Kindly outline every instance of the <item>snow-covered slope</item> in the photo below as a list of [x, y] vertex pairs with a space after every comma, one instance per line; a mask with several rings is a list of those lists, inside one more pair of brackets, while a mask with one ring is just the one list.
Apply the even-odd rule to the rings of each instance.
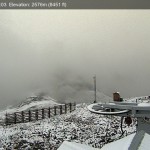
[[[87, 104], [78, 104], [76, 109], [74, 112], [66, 114], [60, 116], [56, 116], [52, 118], [39, 121], [32, 123], [28, 123], [12, 125], [7, 127], [0, 127], [0, 133], [1, 145], [10, 149], [15, 149], [26, 150], [38, 148], [42, 150], [47, 149], [57, 149], [61, 145], [63, 141], [68, 141], [86, 144], [91, 147], [100, 148], [105, 144], [119, 138], [122, 133], [120, 129], [120, 117], [111, 116], [104, 116], [91, 113], [87, 108]], [[135, 131], [135, 126], [136, 122], [134, 120], [130, 127], [127, 127], [124, 123], [123, 126], [124, 130], [129, 134]]]
[[8, 113], [12, 113], [16, 112], [25, 111], [31, 109], [29, 110], [33, 109], [37, 109], [51, 107], [56, 105], [60, 105], [60, 103], [59, 103], [55, 100], [50, 97], [51, 96], [45, 95], [33, 95], [27, 98], [22, 102], [18, 105], [10, 108], [8, 108], [0, 112], [0, 122], [5, 118], [5, 114]]
[[[8, 107], [8, 108], [2, 111], [0, 111], [0, 125], [3, 121], [6, 113], [10, 113], [24, 111], [31, 109], [38, 109], [52, 106], [56, 105], [60, 105], [61, 103], [52, 98], [46, 94], [44, 93], [39, 93], [35, 94], [31, 94], [33, 95], [28, 97], [24, 100], [18, 105], [12, 107]], [[94, 91], [82, 90], [78, 92], [72, 97], [66, 99], [65, 102], [67, 102], [86, 103], [93, 102], [94, 98]], [[112, 101], [112, 97], [111, 99], [109, 96], [107, 96], [101, 92], [97, 91], [97, 101], [106, 102]]]
[[28, 98], [19, 105], [18, 104], [17, 110], [21, 111], [29, 109], [34, 109], [43, 107], [47, 107], [57, 105], [60, 103], [56, 102], [57, 101], [51, 98], [51, 97], [46, 95], [41, 97], [39, 96], [35, 96], [37, 95], [29, 97]]
[[[100, 148], [105, 144], [113, 141], [120, 138], [120, 135], [122, 135], [120, 128], [120, 117], [110, 116], [105, 116], [92, 113], [87, 109], [88, 104], [78, 104], [76, 110], [71, 113], [53, 117], [49, 119], [42, 120], [40, 121], [13, 125], [6, 127], [0, 126], [0, 146], [10, 149], [20, 149], [26, 150], [39, 148], [40, 149], [56, 149], [60, 146], [63, 141], [68, 141], [85, 144], [91, 147]], [[32, 97], [31, 97], [25, 102], [21, 103], [18, 107], [13, 109], [16, 110], [22, 108], [22, 109], [35, 108], [49, 105], [45, 102], [47, 101], [51, 102], [48, 104], [57, 104], [57, 102], [52, 100], [48, 98], [43, 98], [42, 101], [44, 104], [40, 102]], [[135, 132], [136, 124], [136, 119], [133, 119], [133, 123], [128, 127], [127, 125], [123, 124], [123, 130], [126, 130], [128, 134]], [[104, 94], [103, 100], [107, 100]], [[149, 98], [147, 96], [146, 101], [149, 101]], [[133, 98], [131, 100], [135, 100], [138, 98]], [[129, 99], [126, 101], [131, 101]], [[143, 96], [143, 100], [145, 101]], [[26, 108], [26, 106], [30, 106], [28, 107]]]

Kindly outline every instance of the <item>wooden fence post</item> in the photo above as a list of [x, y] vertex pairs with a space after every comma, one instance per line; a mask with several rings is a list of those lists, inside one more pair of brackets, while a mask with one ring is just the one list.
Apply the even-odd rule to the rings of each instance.
[[76, 102], [74, 102], [74, 110], [76, 110]]
[[70, 112], [72, 112], [72, 103], [69, 103], [70, 107]]
[[65, 102], [65, 115], [67, 112], [67, 104]]
[[6, 127], [8, 124], [8, 116], [6, 112], [6, 116], [5, 121]]
[[14, 114], [14, 121], [15, 125], [17, 121], [17, 116], [15, 112]]
[[42, 119], [44, 119], [45, 118], [44, 113], [44, 107], [42, 110]]
[[35, 115], [37, 121], [38, 119], [38, 109], [37, 108]]
[[24, 112], [22, 110], [21, 114], [22, 116], [22, 123], [24, 123]]
[[48, 116], [50, 119], [50, 113], [51, 111], [49, 106], [48, 112]]
[[62, 105], [60, 105], [60, 116], [62, 113]]
[[29, 117], [29, 123], [31, 120], [31, 111], [30, 110], [28, 111]]
[[54, 115], [58, 114], [56, 112], [56, 106], [54, 106]]

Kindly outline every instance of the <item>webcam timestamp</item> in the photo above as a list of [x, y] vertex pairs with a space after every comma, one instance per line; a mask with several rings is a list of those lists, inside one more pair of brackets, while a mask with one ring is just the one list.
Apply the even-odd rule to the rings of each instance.
[[7, 3], [5, 2], [0, 2], [0, 8], [6, 8], [7, 7]]
[[64, 2], [51, 2], [47, 3], [37, 2], [32, 2], [31, 7], [34, 8], [38, 8], [36, 7], [40, 8], [38, 7], [50, 8], [54, 7], [56, 8], [59, 7], [57, 8], [61, 7], [65, 7], [68, 5]]
[[63, 2], [50, 2], [46, 3], [42, 2], [35, 2], [25, 3], [21, 2], [17, 3], [11, 2], [5, 3], [7, 2], [0, 2], [0, 8], [27, 8], [32, 9], [45, 8], [43, 9], [47, 8], [45, 9], [50, 8], [65, 8], [67, 7], [67, 3]]

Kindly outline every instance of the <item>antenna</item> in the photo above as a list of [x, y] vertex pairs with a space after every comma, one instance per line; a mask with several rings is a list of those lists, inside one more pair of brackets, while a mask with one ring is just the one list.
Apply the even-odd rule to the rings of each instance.
[[93, 77], [94, 81], [94, 91], [95, 91], [94, 95], [95, 99], [94, 98], [94, 103], [96, 103], [96, 75]]

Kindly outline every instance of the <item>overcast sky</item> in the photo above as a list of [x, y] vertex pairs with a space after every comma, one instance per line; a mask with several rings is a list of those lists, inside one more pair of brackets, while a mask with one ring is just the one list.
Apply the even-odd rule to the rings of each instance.
[[112, 92], [116, 91], [120, 91], [123, 97], [150, 95], [150, 10], [48, 10], [1, 10], [0, 13], [0, 100], [1, 104], [0, 108], [19, 101], [33, 92], [39, 90], [50, 92], [51, 96], [56, 98], [60, 96], [62, 88], [66, 89], [66, 93], [72, 88], [81, 89], [92, 88], [93, 80], [93, 75], [97, 74], [97, 88], [106, 94], [112, 97]]

